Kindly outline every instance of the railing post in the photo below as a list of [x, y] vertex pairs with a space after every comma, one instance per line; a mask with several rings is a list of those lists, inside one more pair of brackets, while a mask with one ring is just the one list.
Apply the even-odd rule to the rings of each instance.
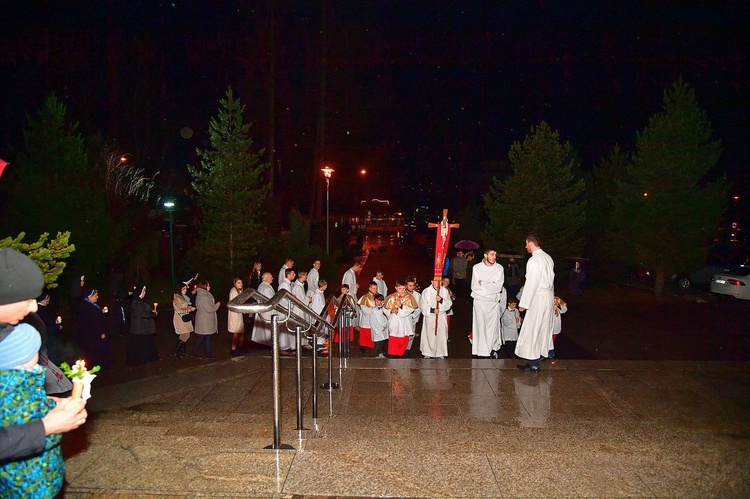
[[298, 324], [296, 327], [296, 385], [297, 405], [297, 430], [300, 431], [305, 430], [303, 423], [303, 412], [302, 389], [302, 351], [301, 328]]
[[273, 403], [273, 410], [274, 438], [273, 443], [265, 448], [270, 449], [292, 449], [293, 447], [289, 445], [281, 445], [281, 405], [280, 382], [280, 363], [278, 315], [274, 313], [271, 318], [273, 352], [272, 359], [272, 388], [274, 400]]
[[318, 428], [318, 389], [317, 364], [318, 344], [317, 346], [318, 334], [317, 329], [313, 329], [312, 343], [313, 341], [312, 356], [312, 413], [314, 428], [317, 432]]

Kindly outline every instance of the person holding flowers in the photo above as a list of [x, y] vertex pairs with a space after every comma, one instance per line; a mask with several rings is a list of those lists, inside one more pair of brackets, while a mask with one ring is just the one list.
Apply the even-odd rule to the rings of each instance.
[[86, 422], [85, 400], [80, 399], [47, 397], [44, 387], [45, 371], [38, 363], [41, 338], [37, 330], [27, 324], [19, 324], [24, 317], [37, 309], [36, 297], [41, 293], [44, 281], [41, 271], [29, 257], [9, 248], [0, 250], [0, 421], [0, 494], [5, 497], [54, 497], [62, 487], [65, 469], [60, 446], [61, 434], [73, 430]]

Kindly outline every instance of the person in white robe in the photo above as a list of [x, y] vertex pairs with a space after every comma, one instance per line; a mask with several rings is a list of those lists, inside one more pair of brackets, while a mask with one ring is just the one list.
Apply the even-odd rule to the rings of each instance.
[[[279, 348], [283, 356], [284, 355], [290, 355], [296, 348], [295, 335], [288, 331], [286, 322], [279, 324]], [[285, 277], [278, 287], [278, 291], [285, 289], [290, 292], [292, 292], [292, 282], [295, 278], [296, 274], [294, 270], [289, 267], [285, 272]], [[288, 300], [283, 300], [282, 302], [287, 309], [292, 303]], [[293, 328], [291, 321], [288, 326]]]
[[357, 292], [358, 288], [357, 280], [357, 276], [361, 270], [362, 266], [359, 262], [354, 262], [351, 268], [347, 270], [344, 274], [342, 278], [342, 285], [344, 284], [348, 285], [349, 289], [349, 294], [353, 297], [356, 303], [358, 296]]
[[395, 282], [396, 292], [388, 296], [384, 306], [390, 313], [388, 324], [389, 336], [387, 349], [387, 353], [392, 356], [400, 357], [404, 355], [408, 344], [409, 339], [413, 333], [411, 317], [414, 309], [418, 309], [419, 306], [413, 296], [406, 291], [406, 284], [401, 280]]
[[385, 299], [382, 294], [378, 293], [375, 296], [375, 306], [370, 317], [370, 327], [373, 341], [375, 345], [375, 354], [376, 358], [385, 358], [389, 334], [388, 327], [388, 321], [390, 316], [390, 312], [384, 308]]
[[518, 307], [518, 299], [512, 296], [507, 299], [507, 307], [501, 318], [501, 342], [508, 357], [512, 359], [515, 355], [516, 342], [518, 338], [518, 332], [522, 324]]
[[[303, 303], [309, 303], [307, 297], [305, 290], [305, 283], [307, 279], [307, 272], [301, 270], [296, 280], [292, 282], [292, 294]], [[301, 307], [295, 305], [293, 308], [294, 314], [306, 321], [300, 324], [302, 330], [307, 329], [308, 321], [310, 318], [306, 312], [305, 313]], [[303, 346], [309, 342], [303, 333], [301, 342]], [[295, 328], [291, 324], [290, 327]]]
[[496, 262], [497, 252], [493, 249], [487, 249], [481, 262], [473, 266], [472, 270], [471, 287], [473, 302], [472, 333], [473, 331], [472, 355], [486, 358], [490, 357], [499, 343], [500, 327], [500, 319], [506, 305], [506, 296], [504, 288], [504, 268]]
[[[272, 345], [271, 315], [278, 313], [272, 310], [267, 312], [256, 314], [256, 318], [253, 329], [251, 339], [257, 343], [267, 345]], [[262, 274], [262, 281], [257, 289], [258, 293], [269, 299], [273, 297], [275, 292], [271, 284], [273, 280], [273, 276], [269, 271]]]
[[424, 290], [421, 295], [420, 308], [424, 317], [422, 327], [420, 346], [421, 353], [426, 358], [432, 358], [441, 359], [448, 356], [447, 342], [448, 338], [448, 326], [446, 313], [452, 306], [452, 300], [448, 289], [440, 285], [440, 280], [433, 280], [432, 285]]
[[381, 270], [377, 270], [375, 276], [373, 280], [377, 285], [377, 292], [385, 297], [389, 296], [388, 295], [388, 288], [386, 283], [384, 279], [384, 275]]
[[550, 256], [541, 249], [541, 239], [539, 235], [534, 233], [526, 237], [526, 250], [532, 254], [526, 266], [526, 279], [519, 304], [519, 311], [527, 310], [519, 335], [515, 352], [518, 357], [529, 360], [528, 364], [519, 364], [518, 368], [525, 371], [537, 372], [540, 368], [540, 360], [542, 356], [547, 356], [552, 348], [552, 335], [554, 312], [554, 262]]
[[[413, 344], [414, 338], [416, 335], [417, 329], [417, 325], [421, 316], [421, 310], [418, 305], [417, 307], [412, 313], [410, 317], [411, 321], [411, 332], [407, 348], [407, 351], [411, 351]], [[408, 276], [406, 280], [406, 292], [414, 297], [415, 303], [419, 304], [421, 300], [421, 293], [417, 290], [416, 281], [416, 277], [412, 276]]]
[[294, 266], [294, 260], [291, 258], [286, 258], [284, 263], [281, 267], [279, 271], [278, 278], [278, 285], [280, 286], [284, 279], [286, 274], [287, 269], [292, 269]]
[[318, 285], [320, 278], [319, 272], [321, 265], [321, 261], [318, 259], [313, 262], [312, 268], [309, 271], [307, 277], [307, 295], [310, 302], [312, 301], [312, 297], [318, 289]]
[[374, 348], [375, 346], [372, 339], [371, 330], [370, 318], [375, 305], [375, 296], [377, 294], [377, 283], [371, 282], [369, 286], [368, 292], [363, 295], [358, 301], [359, 315], [359, 339], [360, 353], [364, 355], [364, 348]]
[[[317, 314], [325, 318], [325, 311], [326, 305], [325, 296], [325, 292], [327, 288], [327, 281], [322, 279], [318, 281], [317, 288], [313, 294], [310, 308]], [[325, 337], [319, 336], [318, 339], [318, 345], [325, 345]]]

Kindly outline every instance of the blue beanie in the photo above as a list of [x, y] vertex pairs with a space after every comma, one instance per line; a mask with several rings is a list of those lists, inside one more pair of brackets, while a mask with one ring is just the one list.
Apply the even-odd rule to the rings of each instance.
[[41, 346], [41, 337], [37, 330], [31, 325], [24, 323], [20, 323], [14, 327], [13, 331], [0, 342], [0, 369], [12, 369], [29, 361], [39, 350]]

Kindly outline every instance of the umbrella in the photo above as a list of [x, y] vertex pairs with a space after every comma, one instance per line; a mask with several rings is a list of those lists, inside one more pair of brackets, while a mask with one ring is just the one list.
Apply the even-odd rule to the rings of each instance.
[[2, 176], [2, 174], [5, 168], [8, 164], [8, 163], [1, 159], [0, 160], [0, 176]]
[[507, 252], [501, 253], [497, 255], [497, 257], [504, 258], [524, 258], [524, 256], [517, 253], [511, 252], [513, 251], [509, 251]]
[[478, 249], [480, 246], [476, 243], [470, 240], [462, 240], [460, 241], [454, 245], [454, 248], [464, 250], [471, 250]]
[[582, 263], [586, 263], [590, 262], [590, 258], [580, 257], [565, 257], [563, 260], [571, 261], [576, 262]]

